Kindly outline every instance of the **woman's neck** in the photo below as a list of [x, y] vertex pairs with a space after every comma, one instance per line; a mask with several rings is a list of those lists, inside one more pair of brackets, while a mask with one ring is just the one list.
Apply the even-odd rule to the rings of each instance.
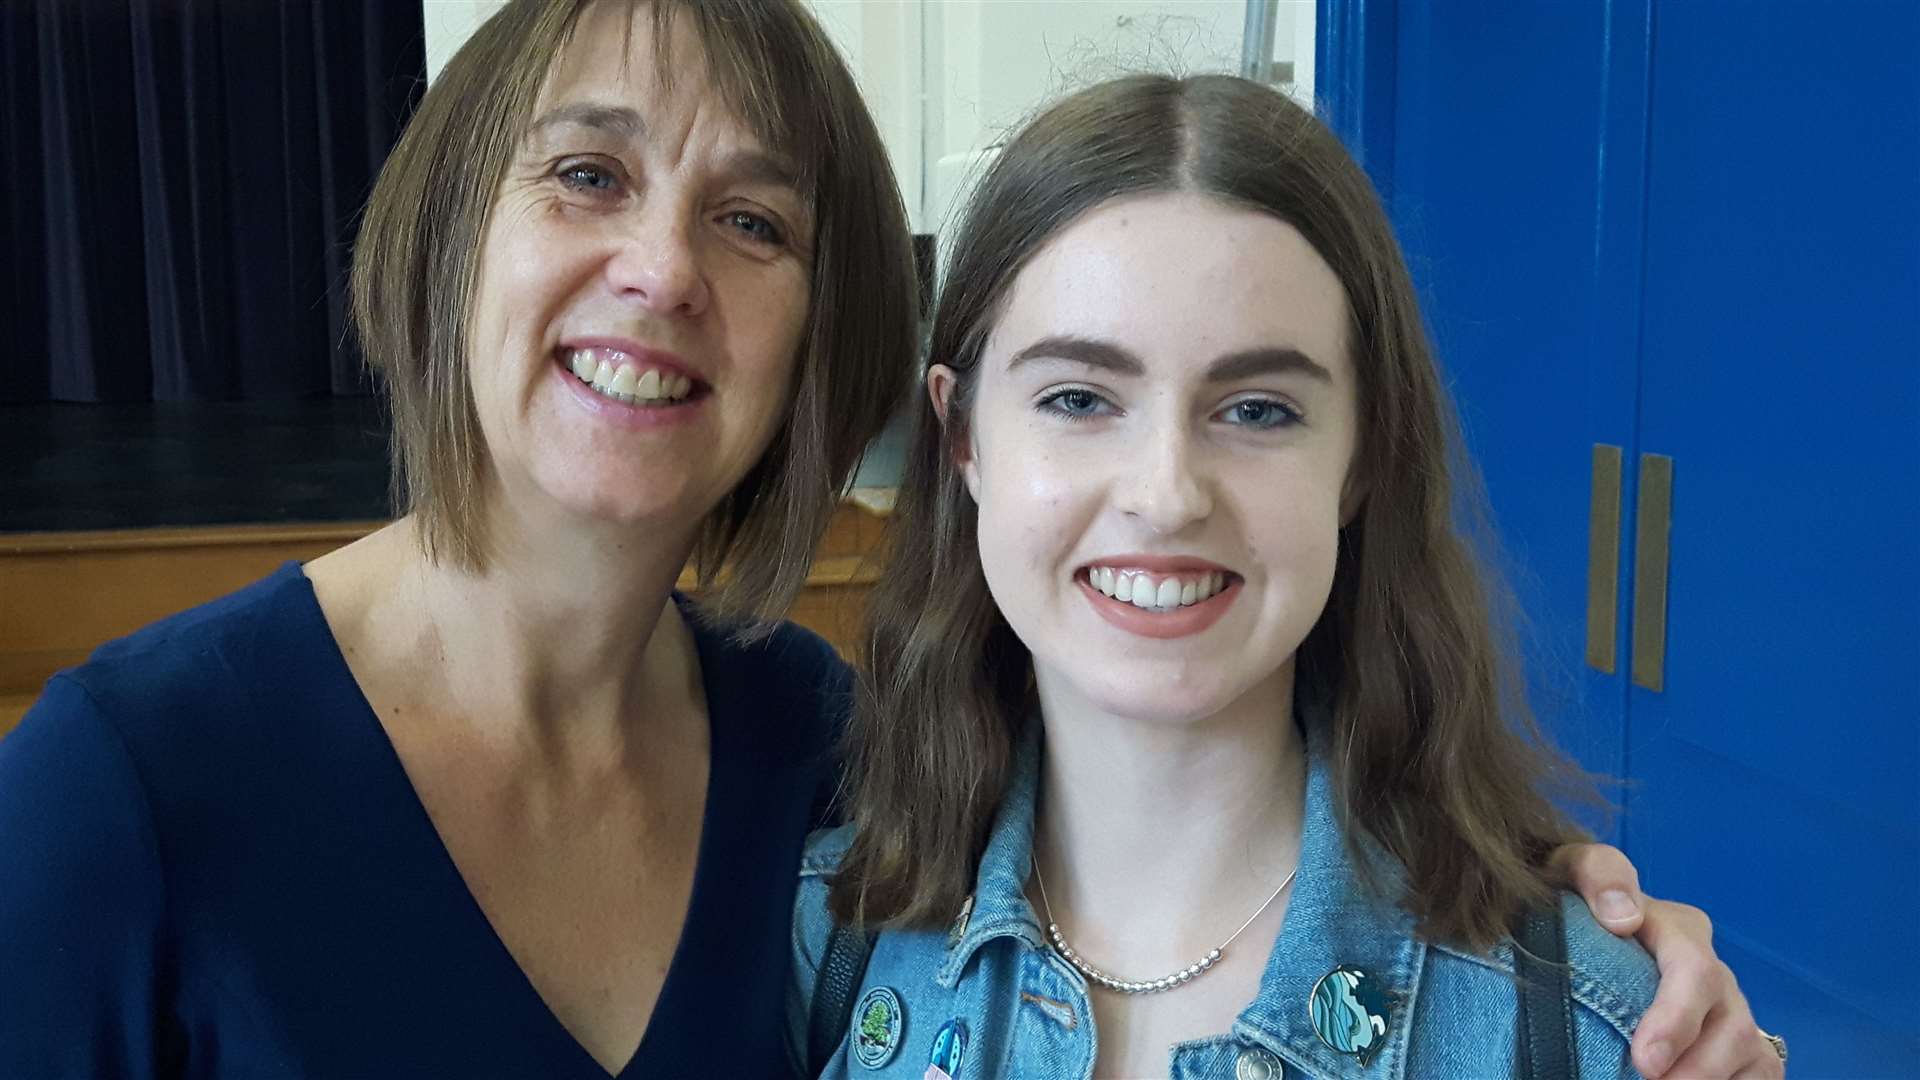
[[[1217, 945], [1253, 913], [1287, 876], [1297, 860], [1304, 797], [1305, 748], [1288, 706], [1292, 699], [1291, 664], [1224, 711], [1202, 719], [1173, 722], [1127, 718], [1100, 711], [1039, 679], [1047, 743], [1034, 847], [1053, 911], [1075, 947], [1095, 962], [1131, 977], [1151, 977], [1184, 967]], [[1271, 936], [1254, 950], [1263, 961]]]
[[337, 574], [325, 559], [308, 566], [334, 628], [416, 669], [424, 705], [463, 718], [482, 739], [510, 743], [562, 765], [564, 759], [613, 763], [625, 757], [642, 733], [634, 724], [661, 704], [698, 696], [690, 633], [670, 604], [670, 595], [687, 555], [688, 540], [652, 544], [628, 531], [552, 527], [538, 533], [509, 521], [495, 521], [489, 532], [487, 567], [479, 573], [427, 559], [415, 533], [417, 522], [407, 518], [339, 555], [351, 556]]

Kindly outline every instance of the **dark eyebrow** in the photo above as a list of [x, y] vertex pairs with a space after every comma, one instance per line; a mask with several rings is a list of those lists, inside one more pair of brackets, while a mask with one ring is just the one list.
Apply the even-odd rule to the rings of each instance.
[[[578, 102], [556, 107], [535, 120], [529, 130], [532, 135], [552, 126], [570, 124], [597, 129], [633, 141], [645, 133], [645, 124], [638, 112], [632, 108], [591, 102]], [[785, 186], [799, 193], [802, 188], [799, 170], [785, 158], [755, 150], [746, 150], [732, 156], [725, 163], [721, 171], [732, 180]]]
[[799, 171], [793, 163], [783, 157], [755, 150], [744, 150], [727, 158], [717, 171], [723, 177], [734, 182], [763, 184], [786, 187], [798, 195], [804, 193]]
[[1144, 371], [1144, 364], [1134, 354], [1112, 343], [1073, 336], [1049, 336], [1018, 350], [1009, 360], [1007, 369], [1011, 370], [1031, 361], [1042, 360], [1062, 360], [1126, 375], [1141, 375]]
[[548, 127], [563, 124], [570, 124], [600, 129], [631, 140], [643, 133], [645, 125], [637, 111], [627, 107], [587, 102], [579, 102], [556, 107], [536, 119], [529, 129], [530, 133], [537, 133]]
[[[1145, 366], [1139, 358], [1124, 348], [1109, 342], [1067, 335], [1044, 338], [1017, 351], [1009, 361], [1008, 370], [1034, 360], [1062, 360], [1129, 376], [1144, 374]], [[1289, 347], [1272, 347], [1238, 351], [1216, 358], [1205, 373], [1209, 382], [1226, 382], [1258, 375], [1275, 375], [1298, 372], [1331, 385], [1333, 378], [1329, 370], [1299, 350]]]
[[1225, 355], [1217, 359], [1210, 365], [1207, 375], [1209, 381], [1221, 382], [1237, 380], [1258, 375], [1277, 375], [1299, 372], [1327, 384], [1333, 383], [1333, 376], [1327, 368], [1297, 349], [1288, 347], [1250, 349]]

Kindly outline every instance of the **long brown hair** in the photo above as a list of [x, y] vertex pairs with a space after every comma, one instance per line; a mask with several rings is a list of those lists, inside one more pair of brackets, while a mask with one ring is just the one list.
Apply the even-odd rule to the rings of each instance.
[[1054, 235], [1091, 210], [1119, 197], [1159, 191], [1197, 191], [1277, 218], [1297, 228], [1339, 277], [1348, 299], [1361, 426], [1353, 472], [1364, 497], [1341, 537], [1328, 607], [1297, 653], [1297, 693], [1331, 704], [1339, 810], [1361, 867], [1370, 840], [1405, 868], [1405, 903], [1427, 937], [1489, 948], [1520, 909], [1551, 897], [1544, 853], [1579, 835], [1545, 796], [1554, 787], [1572, 790], [1579, 774], [1540, 741], [1493, 610], [1499, 591], [1454, 518], [1480, 504], [1476, 489], [1458, 500], [1452, 477], [1470, 480], [1401, 254], [1371, 184], [1329, 130], [1277, 91], [1232, 77], [1131, 76], [1084, 89], [1046, 110], [1007, 145], [978, 187], [957, 238], [934, 323], [929, 360], [958, 374], [946, 426], [923, 404], [909, 454], [888, 567], [871, 600], [865, 671], [849, 736], [851, 815], [858, 833], [833, 884], [832, 905], [839, 918], [881, 926], [943, 924], [972, 888], [975, 868], [1007, 779], [1018, 730], [1035, 711], [1030, 656], [994, 606], [977, 556], [977, 511], [952, 461], [965, 433], [974, 371], [1015, 276]]
[[[838, 52], [798, 0], [596, 0], [621, 5], [653, 24], [656, 72], [664, 87], [674, 77], [668, 29], [676, 18], [690, 24], [720, 96], [768, 149], [794, 161], [813, 204], [816, 236], [809, 311], [787, 417], [760, 461], [704, 522], [694, 552], [707, 607], [722, 615], [767, 620], [783, 614], [801, 587], [838, 496], [860, 455], [885, 424], [906, 385], [918, 334], [917, 298], [906, 215], [881, 138]], [[545, 78], [592, 0], [515, 0], [487, 21], [445, 66], [380, 173], [360, 231], [353, 269], [353, 314], [369, 361], [381, 374], [393, 407], [395, 505], [417, 514], [428, 555], [474, 571], [485, 565], [484, 500], [490, 464], [467, 381], [468, 325], [488, 216]]]

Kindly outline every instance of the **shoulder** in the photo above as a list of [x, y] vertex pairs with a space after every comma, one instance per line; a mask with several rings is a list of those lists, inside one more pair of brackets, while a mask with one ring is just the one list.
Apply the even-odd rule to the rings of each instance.
[[[1562, 893], [1561, 908], [1574, 1019], [1574, 1039], [1583, 1077], [1636, 1076], [1630, 1061], [1630, 1040], [1657, 987], [1658, 972], [1651, 958], [1634, 940], [1617, 938], [1598, 924], [1587, 905], [1574, 893]], [[1504, 942], [1489, 955], [1481, 955], [1443, 944], [1434, 946], [1431, 956], [1446, 986], [1433, 985], [1459, 1000], [1478, 1004], [1464, 1012], [1443, 1004], [1440, 1010], [1455, 1021], [1466, 1023], [1470, 1015], [1504, 1018], [1508, 1032], [1498, 1040], [1504, 1046], [1510, 1037], [1516, 997], [1513, 945]], [[1500, 1009], [1482, 1010], [1483, 1004], [1501, 1002]]]
[[798, 1062], [804, 1058], [809, 1017], [819, 971], [836, 923], [828, 907], [829, 882], [853, 840], [852, 824], [814, 831], [807, 839], [801, 861], [792, 922], [790, 980], [787, 997], [789, 1046]]
[[789, 621], [748, 629], [717, 621], [677, 594], [676, 600], [696, 637], [710, 712], [718, 729], [729, 733], [728, 745], [771, 768], [788, 769], [798, 766], [813, 786], [810, 824], [823, 821], [838, 785], [838, 746], [853, 706], [853, 670], [824, 638]]
[[800, 864], [793, 919], [793, 938], [795, 970], [809, 987], [829, 937], [837, 924], [827, 907], [831, 880], [853, 840], [855, 826], [846, 824], [837, 827], [816, 830], [807, 839]]
[[[0, 993], [0, 1075], [106, 1075], [125, 1065], [95, 1059], [112, 1051], [112, 1037], [127, 1032], [130, 1046], [161, 1013], [153, 1006], [168, 906], [162, 848], [141, 769], [123, 740], [81, 685], [58, 675], [17, 727], [0, 742], [0, 879], [0, 966], [10, 986], [33, 987], [32, 993]], [[97, 1033], [94, 1039], [75, 1039], [77, 1031]]]
[[800, 865], [793, 923], [796, 966], [810, 979], [828, 938], [836, 924], [828, 908], [828, 897], [831, 881], [853, 840], [854, 825], [844, 824], [837, 827], [816, 830], [807, 838]]
[[1586, 903], [1577, 894], [1562, 893], [1561, 904], [1572, 994], [1576, 1002], [1608, 1027], [1623, 1040], [1630, 1040], [1641, 1016], [1652, 1003], [1658, 984], [1658, 970], [1653, 960], [1635, 940], [1617, 937], [1598, 924]]
[[[100, 647], [84, 664], [56, 675], [3, 747], [12, 772], [32, 774], [51, 789], [81, 791], [98, 784], [137, 795], [143, 813], [164, 836], [176, 810], [231, 801], [231, 781], [276, 759], [257, 750], [282, 745], [292, 713], [355, 691], [340, 664], [326, 664], [331, 638], [300, 567], [290, 563], [272, 576], [232, 594], [165, 619]], [[75, 797], [63, 798], [68, 820], [85, 819]]]
[[231, 704], [220, 700], [242, 683], [272, 681], [284, 685], [298, 681], [314, 657], [314, 643], [326, 639], [325, 621], [297, 564], [288, 563], [269, 577], [223, 597], [166, 618], [99, 647], [83, 665], [64, 673], [113, 723], [126, 724], [184, 711], [203, 716], [212, 715], [206, 706]]
[[724, 666], [731, 675], [761, 680], [757, 689], [789, 695], [814, 696], [850, 693], [853, 675], [851, 667], [821, 635], [792, 622], [782, 621], [766, 626], [748, 627], [726, 623], [707, 614], [694, 602], [679, 595], [675, 597], [700, 643], [703, 657]]
[[819, 829], [810, 834], [804, 848], [799, 873], [802, 883], [811, 881], [823, 883], [835, 873], [854, 839], [855, 829], [852, 824], [844, 824], [836, 827]]

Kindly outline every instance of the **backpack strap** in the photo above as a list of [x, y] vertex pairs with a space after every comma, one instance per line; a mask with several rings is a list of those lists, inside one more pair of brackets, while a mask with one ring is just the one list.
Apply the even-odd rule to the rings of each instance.
[[1516, 1075], [1520, 1080], [1578, 1080], [1578, 1067], [1571, 1010], [1571, 993], [1561, 912], [1557, 904], [1549, 909], [1524, 912], [1514, 927], [1514, 953], [1518, 992]]
[[807, 1080], [820, 1076], [849, 1031], [855, 994], [862, 982], [872, 952], [873, 936], [846, 926], [836, 925], [831, 932], [817, 977], [809, 1014], [807, 1048]]

